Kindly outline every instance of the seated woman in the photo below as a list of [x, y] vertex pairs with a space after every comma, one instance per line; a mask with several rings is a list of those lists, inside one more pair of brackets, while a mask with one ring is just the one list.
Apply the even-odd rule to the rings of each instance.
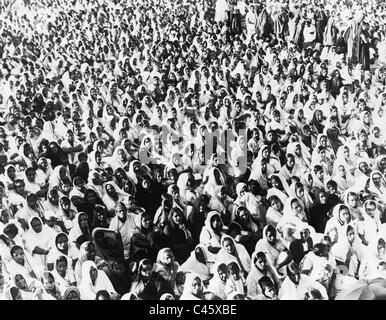
[[124, 250], [122, 241], [120, 233], [109, 229], [103, 228], [97, 228], [93, 230], [92, 235], [93, 242], [95, 245], [97, 255], [109, 264], [117, 261], [124, 258]]
[[279, 300], [278, 295], [277, 296], [278, 291], [273, 281], [267, 276], [263, 276], [258, 282], [261, 292], [256, 298], [256, 300]]
[[284, 245], [277, 237], [277, 232], [272, 226], [268, 225], [263, 230], [263, 238], [256, 243], [255, 252], [261, 252], [265, 253], [268, 263], [272, 266], [279, 272], [281, 268], [290, 262], [292, 258], [288, 249]]
[[95, 245], [94, 243], [90, 241], [85, 241], [81, 246], [79, 252], [79, 257], [76, 263], [74, 271], [75, 271], [76, 282], [79, 284], [81, 282], [82, 274], [82, 266], [85, 261], [90, 261], [94, 262], [99, 270], [104, 270], [105, 272], [108, 271], [108, 266], [106, 262], [101, 257], [97, 255]]
[[43, 224], [42, 220], [38, 217], [32, 217], [29, 221], [29, 230], [23, 235], [24, 243], [26, 249], [31, 255], [37, 267], [42, 271], [46, 268], [47, 256], [57, 233], [54, 230]]
[[130, 246], [130, 261], [139, 261], [146, 258], [152, 261], [155, 261], [157, 256], [158, 251], [162, 248], [167, 247], [167, 243], [164, 237], [160, 231], [153, 225], [151, 215], [144, 211], [142, 211], [136, 216], [135, 223], [136, 227], [132, 236]]
[[180, 300], [205, 300], [204, 289], [202, 282], [202, 281], [199, 276], [193, 273], [191, 273], [187, 275], [184, 286], [184, 290], [180, 298]]
[[308, 252], [312, 251], [313, 245], [313, 240], [310, 235], [310, 232], [309, 225], [305, 223], [300, 225], [299, 225], [296, 234], [297, 232], [297, 237], [290, 244], [289, 249], [294, 262], [299, 265], [300, 265], [300, 263]]
[[200, 234], [200, 243], [206, 246], [208, 251], [213, 254], [217, 254], [221, 247], [221, 239], [225, 234], [223, 231], [223, 223], [221, 218], [221, 214], [216, 211], [212, 211], [208, 213], [205, 223]]
[[103, 189], [104, 187], [104, 195], [102, 199], [103, 202], [107, 208], [110, 217], [114, 215], [115, 208], [117, 204], [117, 203], [125, 201], [128, 195], [128, 194], [118, 187], [114, 182], [110, 181], [109, 181], [104, 184]]
[[81, 295], [81, 300], [95, 300], [97, 292], [101, 290], [105, 290], [109, 293], [112, 300], [115, 300], [119, 298], [119, 296], [115, 291], [113, 286], [104, 271], [98, 270], [94, 262], [90, 261], [85, 261], [82, 266], [82, 279], [79, 286], [79, 290]]
[[246, 278], [250, 270], [250, 263], [251, 259], [247, 251], [243, 245], [236, 243], [232, 237], [225, 235], [221, 240], [221, 245], [222, 247], [218, 253], [215, 260], [216, 265], [223, 263], [227, 265], [232, 262], [236, 262], [238, 265], [244, 278]]
[[259, 294], [263, 294], [261, 288], [259, 284], [259, 280], [264, 277], [269, 277], [274, 284], [277, 291], [280, 281], [277, 276], [277, 272], [272, 269], [275, 268], [271, 266], [267, 260], [265, 253], [261, 252], [257, 252], [255, 251], [252, 256], [251, 261], [251, 270], [247, 277], [246, 281], [248, 292], [248, 296], [252, 299], [257, 299]]
[[231, 234], [232, 237], [236, 239], [236, 241], [244, 246], [247, 250], [249, 254], [253, 253], [255, 246], [258, 240], [261, 239], [261, 232], [259, 232], [258, 226], [255, 222], [250, 213], [245, 207], [241, 206], [236, 209], [235, 217], [231, 224], [239, 224], [241, 232], [235, 237]]
[[44, 271], [41, 277], [41, 280], [43, 287], [47, 293], [49, 295], [53, 298], [51, 299], [47, 298], [46, 300], [61, 300], [62, 296], [58, 287], [55, 283], [55, 279], [51, 272], [47, 271]]
[[331, 248], [331, 253], [335, 258], [338, 266], [343, 265], [348, 269], [347, 275], [358, 278], [360, 266], [363, 260], [364, 256], [365, 248], [362, 244], [359, 237], [356, 232], [354, 228], [351, 224], [346, 224], [342, 229], [337, 242]]
[[203, 281], [209, 280], [211, 277], [209, 264], [210, 266], [211, 262], [207, 259], [208, 253], [206, 248], [203, 244], [198, 244], [195, 249], [191, 253], [189, 258], [180, 266], [178, 270], [187, 273], [194, 273], [200, 276]]
[[221, 264], [215, 266], [214, 271], [213, 270], [214, 275], [212, 279], [209, 282], [208, 291], [209, 291], [213, 293], [221, 299], [226, 301], [227, 295], [225, 289], [228, 273], [227, 267], [225, 263], [221, 263]]
[[158, 253], [156, 262], [154, 266], [154, 271], [163, 277], [169, 283], [172, 288], [174, 293], [178, 295], [178, 291], [176, 285], [177, 270], [179, 269], [179, 264], [175, 260], [174, 256], [170, 248], [162, 248]]
[[80, 247], [83, 242], [91, 240], [91, 235], [88, 222], [87, 214], [84, 212], [78, 212], [76, 216], [73, 221], [73, 226], [69, 234], [69, 241], [75, 244], [77, 248], [81, 248]]
[[12, 280], [10, 285], [16, 287], [19, 291], [20, 296], [20, 300], [52, 300], [50, 295], [47, 294], [42, 285], [38, 280], [21, 274], [20, 273], [16, 273], [12, 276]]
[[187, 229], [185, 216], [184, 216], [182, 211], [178, 208], [175, 207], [171, 209], [168, 220], [165, 224], [163, 231], [164, 236], [169, 248], [170, 247], [176, 258], [177, 262], [183, 262], [189, 257], [189, 253], [192, 249], [193, 240], [190, 231]]
[[71, 286], [76, 286], [76, 282], [75, 275], [73, 271], [68, 265], [68, 261], [66, 257], [64, 256], [60, 256], [56, 259], [54, 269], [52, 272], [53, 278], [54, 276], [55, 283], [60, 291], [61, 295], [64, 295], [65, 291]]
[[282, 202], [278, 196], [274, 195], [273, 195], [268, 198], [268, 202], [270, 206], [267, 211], [266, 216], [266, 221], [267, 225], [271, 225], [274, 228], [276, 228], [280, 220], [283, 216], [284, 203]]
[[162, 295], [166, 293], [175, 294], [170, 284], [158, 273], [154, 271], [153, 267], [153, 263], [148, 259], [144, 259], [139, 262], [137, 269], [137, 272], [132, 281], [130, 292], [136, 294], [140, 298], [144, 300], [159, 300]]
[[69, 242], [68, 236], [64, 233], [60, 233], [56, 235], [54, 240], [53, 245], [47, 257], [47, 270], [54, 270], [54, 264], [56, 260], [59, 256], [66, 256], [68, 263], [68, 267], [74, 270], [76, 263], [80, 253], [78, 248], [73, 243]]
[[80, 292], [78, 288], [76, 287], [68, 287], [64, 295], [63, 296], [62, 300], [81, 300], [80, 297]]

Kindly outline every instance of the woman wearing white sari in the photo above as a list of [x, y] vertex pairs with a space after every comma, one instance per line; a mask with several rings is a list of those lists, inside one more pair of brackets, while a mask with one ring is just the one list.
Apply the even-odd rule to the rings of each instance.
[[379, 263], [384, 262], [386, 263], [386, 257], [385, 253], [386, 247], [386, 240], [381, 236], [377, 236], [370, 244], [365, 251], [364, 257], [359, 270], [359, 279], [372, 279], [377, 277]]
[[224, 186], [226, 185], [225, 180], [221, 172], [218, 168], [214, 167], [212, 167], [207, 174], [208, 179], [207, 180], [204, 187], [203, 191], [212, 197], [214, 196], [214, 192], [218, 186]]
[[247, 251], [243, 245], [236, 243], [232, 237], [226, 235], [221, 238], [221, 248], [217, 255], [215, 259], [215, 265], [220, 265], [218, 264], [224, 263], [227, 265], [232, 262], [237, 263], [245, 279], [250, 270], [251, 259]]
[[76, 281], [74, 272], [70, 266], [68, 264], [68, 259], [64, 256], [60, 256], [55, 259], [54, 268], [52, 272], [55, 282], [62, 295], [64, 295], [64, 294], [68, 288], [72, 286], [76, 286]]
[[269, 176], [275, 172], [275, 169], [271, 163], [270, 165], [269, 159], [270, 151], [270, 147], [267, 145], [263, 145], [259, 150], [257, 158], [256, 158], [252, 164], [252, 172], [253, 172], [258, 169], [261, 165], [263, 161], [263, 158], [266, 162], [267, 167], [266, 171], [266, 175]]
[[288, 198], [291, 193], [287, 182], [283, 177], [278, 174], [273, 174], [269, 176], [269, 177], [272, 187], [268, 190], [267, 194], [267, 198], [268, 198], [273, 195], [275, 195], [281, 199], [282, 200], [287, 201]]
[[121, 202], [125, 202], [127, 197], [128, 197], [128, 194], [118, 187], [114, 182], [110, 181], [106, 182], [103, 186], [104, 191], [104, 195], [102, 199], [103, 203], [106, 205], [107, 209], [109, 212], [113, 212], [115, 210], [117, 203]]
[[352, 188], [355, 184], [355, 180], [351, 173], [348, 169], [348, 165], [344, 161], [340, 160], [335, 160], [334, 165], [334, 169], [332, 179], [337, 183], [338, 189], [339, 190], [337, 190], [339, 194], [344, 194], [348, 189]]
[[128, 155], [126, 151], [123, 147], [117, 146], [119, 147], [116, 147], [112, 156], [104, 159], [104, 161], [108, 163], [112, 168], [114, 171], [114, 173], [117, 168], [123, 168], [127, 165]]
[[52, 245], [55, 241], [56, 233], [53, 229], [43, 224], [42, 220], [38, 217], [31, 217], [28, 222], [29, 224], [29, 229], [23, 236], [25, 247], [26, 249], [32, 256], [36, 265], [43, 270], [46, 268], [46, 257], [51, 249]]
[[377, 170], [373, 170], [370, 175], [370, 179], [369, 190], [370, 191], [379, 197], [379, 199], [385, 203], [386, 203], [386, 181], [381, 172]]
[[310, 162], [308, 158], [307, 160], [306, 153], [306, 146], [302, 147], [300, 143], [298, 142], [293, 142], [288, 144], [287, 149], [287, 154], [291, 154], [294, 156], [295, 162], [298, 168], [297, 174], [300, 175], [310, 167]]
[[364, 255], [366, 249], [364, 247], [361, 243], [359, 238], [352, 224], [345, 224], [342, 229], [338, 241], [333, 245], [331, 249], [331, 253], [335, 258], [341, 264], [345, 265], [348, 269], [348, 275], [356, 277], [358, 274], [360, 265], [363, 259]]
[[102, 290], [106, 290], [110, 294], [111, 298], [117, 298], [117, 294], [111, 282], [104, 271], [98, 270], [94, 262], [88, 260], [83, 263], [82, 268], [82, 277], [81, 281], [79, 285], [79, 289], [81, 294], [81, 300], [95, 300], [97, 292]]
[[66, 177], [70, 177], [70, 175], [68, 169], [64, 166], [59, 165], [59, 166], [56, 167], [50, 175], [49, 180], [49, 187], [50, 191], [51, 189], [60, 185], [60, 181]]
[[31, 277], [37, 279], [40, 277], [42, 270], [35, 263], [31, 255], [21, 247], [16, 245], [11, 248], [10, 254], [11, 252], [12, 260], [6, 266], [10, 274], [14, 274], [17, 273], [21, 274], [26, 277]]

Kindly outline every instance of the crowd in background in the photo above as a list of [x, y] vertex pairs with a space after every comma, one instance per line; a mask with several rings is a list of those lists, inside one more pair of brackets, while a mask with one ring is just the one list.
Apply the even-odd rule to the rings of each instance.
[[363, 279], [386, 278], [386, 99], [384, 66], [386, 62], [386, 5], [382, 1], [340, 0], [323, 1], [171, 0], [6, 0], [0, 2], [0, 240], [2, 300], [93, 300], [97, 299], [226, 300], [303, 300], [334, 299], [343, 290]]

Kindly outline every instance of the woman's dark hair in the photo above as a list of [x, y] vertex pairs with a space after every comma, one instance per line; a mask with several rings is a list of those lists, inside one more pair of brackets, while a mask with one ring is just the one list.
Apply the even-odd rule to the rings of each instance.
[[316, 173], [320, 171], [323, 171], [323, 167], [320, 165], [315, 165], [314, 168], [314, 173]]
[[96, 295], [96, 296], [95, 300], [99, 300], [99, 297], [102, 297], [106, 299], [104, 300], [110, 300], [110, 296], [108, 292], [105, 290], [101, 290], [97, 292]]
[[61, 262], [66, 263], [64, 264], [68, 265], [68, 262], [66, 257], [64, 256], [60, 256], [60, 257], [56, 259], [56, 264], [60, 263]]
[[221, 272], [227, 273], [227, 267], [225, 263], [220, 263], [222, 264], [219, 264], [217, 268], [217, 272], [223, 271]]
[[12, 247], [10, 251], [12, 258], [13, 256], [17, 249], [18, 250], [20, 249], [24, 252], [23, 248], [17, 245], [16, 245]]
[[265, 253], [260, 251], [261, 252], [259, 252], [255, 255], [253, 263], [255, 264], [257, 260], [262, 258], [265, 259], [266, 259], [266, 257]]
[[16, 225], [12, 223], [6, 225], [3, 231], [3, 232], [7, 237], [12, 238], [18, 234], [18, 229]]
[[228, 264], [227, 267], [227, 271], [230, 272], [238, 273], [240, 272], [240, 268], [236, 262], [232, 262]]
[[276, 230], [273, 226], [269, 225], [268, 224], [266, 231], [265, 235], [266, 234], [268, 233], [268, 232], [276, 234]]
[[274, 287], [274, 284], [271, 279], [267, 276], [264, 276], [258, 280], [259, 285], [264, 293], [265, 288], [270, 288]]
[[333, 180], [329, 180], [326, 185], [328, 187], [335, 188], [335, 190], [338, 186], [337, 182]]
[[10, 288], [10, 291], [12, 299], [15, 300], [19, 292], [19, 288], [18, 288], [15, 286], [14, 286]]

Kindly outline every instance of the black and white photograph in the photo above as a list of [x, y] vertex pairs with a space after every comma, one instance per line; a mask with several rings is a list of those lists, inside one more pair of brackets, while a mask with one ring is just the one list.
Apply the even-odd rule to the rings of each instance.
[[[191, 313], [200, 318], [214, 314], [234, 315], [232, 320], [241, 319], [237, 300], [248, 300], [243, 305], [259, 306], [252, 300], [386, 300], [386, 1], [375, 0], [0, 0], [0, 300], [153, 300], [144, 313], [182, 318]], [[188, 309], [178, 301], [196, 301]]]

